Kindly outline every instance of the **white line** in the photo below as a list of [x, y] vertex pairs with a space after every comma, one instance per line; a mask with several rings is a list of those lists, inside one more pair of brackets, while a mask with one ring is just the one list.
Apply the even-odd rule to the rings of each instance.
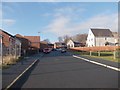
[[22, 75], [28, 70], [29, 70], [29, 68], [33, 66], [37, 61], [39, 59], [36, 59], [33, 63], [20, 74], [17, 78], [13, 80], [11, 84], [10, 84], [4, 89], [6, 90], [10, 88]]
[[94, 61], [87, 59], [74, 55], [73, 56], [73, 57], [78, 58], [91, 63], [102, 66], [108, 68], [109, 68], [116, 71], [120, 71], [120, 69], [115, 67], [104, 64]]

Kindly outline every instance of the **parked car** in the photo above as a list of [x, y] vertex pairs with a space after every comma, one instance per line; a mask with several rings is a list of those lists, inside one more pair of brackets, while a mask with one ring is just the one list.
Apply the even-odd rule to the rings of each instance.
[[49, 48], [44, 48], [43, 51], [45, 53], [50, 53], [51, 51], [51, 49]]
[[66, 51], [67, 50], [63, 49], [62, 48], [61, 53], [65, 53]]
[[52, 51], [57, 51], [57, 49], [53, 48]]
[[55, 50], [60, 51], [63, 49], [59, 48]]

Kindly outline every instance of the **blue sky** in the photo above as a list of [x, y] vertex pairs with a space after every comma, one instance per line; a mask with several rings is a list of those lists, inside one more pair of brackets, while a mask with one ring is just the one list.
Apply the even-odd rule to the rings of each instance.
[[39, 35], [41, 36], [41, 40], [48, 39], [52, 42], [53, 42], [57, 41], [59, 36], [69, 35], [71, 36], [80, 33], [88, 33], [88, 30], [91, 28], [108, 28], [112, 30], [110, 31], [117, 31], [117, 24], [118, 16], [117, 18], [118, 12], [118, 3], [116, 2], [3, 2], [2, 5], [2, 29], [14, 35], [19, 33], [20, 34], [24, 36], [25, 35], [33, 35], [31, 36]]

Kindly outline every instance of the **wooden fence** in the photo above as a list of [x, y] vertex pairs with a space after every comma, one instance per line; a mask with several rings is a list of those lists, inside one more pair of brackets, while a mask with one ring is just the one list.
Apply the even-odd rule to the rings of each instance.
[[82, 51], [114, 51], [118, 49], [120, 50], [120, 46], [97, 46], [95, 47], [78, 47], [70, 48], [71, 50]]

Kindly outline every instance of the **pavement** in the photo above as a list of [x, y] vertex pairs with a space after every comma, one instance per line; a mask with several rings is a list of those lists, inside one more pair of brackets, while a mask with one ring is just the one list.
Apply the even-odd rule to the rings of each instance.
[[26, 59], [20, 60], [22, 61], [15, 63], [17, 64], [11, 65], [10, 66], [10, 67], [6, 69], [3, 69], [2, 72], [2, 88], [5, 88], [17, 77], [30, 65], [37, 59], [40, 59], [43, 55], [43, 53], [39, 53], [41, 54], [36, 54], [28, 57], [28, 56], [24, 58]]

